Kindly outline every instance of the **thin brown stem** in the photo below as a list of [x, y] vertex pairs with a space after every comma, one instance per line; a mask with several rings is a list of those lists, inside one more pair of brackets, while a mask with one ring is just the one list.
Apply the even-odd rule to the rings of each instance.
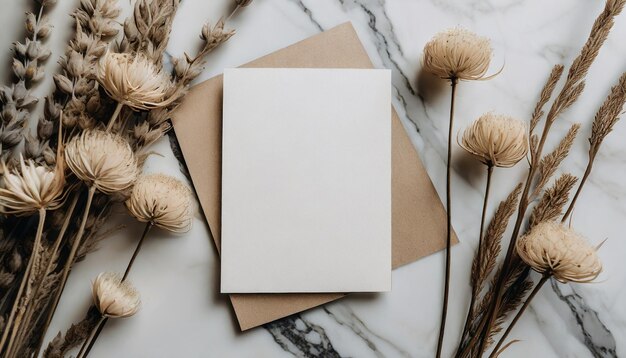
[[118, 117], [123, 107], [123, 103], [120, 103], [118, 102], [112, 115], [110, 119], [106, 128], [107, 133], [108, 132], [112, 129], [113, 125]]
[[455, 78], [451, 78], [451, 91], [450, 112], [448, 138], [447, 159], [446, 193], [446, 209], [447, 219], [446, 242], [445, 275], [443, 302], [440, 327], [437, 348], [436, 357], [441, 358], [447, 314], [449, 290], [451, 258], [451, 230], [452, 232], [451, 218], [451, 162], [452, 140], [455, 102], [456, 88], [458, 80]]
[[105, 326], [108, 321], [108, 317], [107, 317], [98, 324], [94, 334], [90, 341], [82, 358], [86, 358], [92, 349], [94, 345]]
[[[475, 255], [477, 260], [476, 266], [478, 271], [481, 269], [482, 261], [482, 257], [481, 253], [483, 249], [483, 234], [487, 208], [493, 171], [493, 164], [487, 164], [487, 177], [481, 219], [478, 247]], [[459, 346], [460, 348], [467, 333], [468, 333], [470, 322], [474, 315], [474, 308], [475, 302], [479, 293], [477, 281], [473, 280], [472, 290], [471, 295], [469, 308]]]
[[497, 357], [498, 352], [500, 348], [515, 325], [526, 309], [529, 305], [532, 300], [542, 287], [545, 283], [551, 276], [551, 274], [544, 274], [541, 279], [535, 287], [515, 316], [493, 350], [489, 357], [493, 358]]
[[572, 213], [575, 205], [584, 185], [586, 182], [592, 170], [593, 163], [595, 158], [595, 154], [593, 155], [590, 154], [589, 160], [585, 171], [582, 177], [575, 194], [563, 217], [561, 222], [564, 223]]
[[121, 280], [122, 282], [125, 281], [130, 271], [139, 252], [148, 233], [153, 226], [153, 224], [150, 220], [146, 225], [142, 235], [139, 241], [129, 262], [123, 276]]
[[80, 245], [81, 245], [86, 223], [89, 213], [94, 195], [96, 190], [95, 186], [89, 187], [89, 189], [83, 215], [79, 229], [75, 238], [72, 244], [71, 250], [63, 269], [61, 279], [59, 282], [59, 286], [55, 293], [54, 299], [43, 326], [42, 331], [46, 332], [54, 315], [67, 281], [70, 272]]
[[[15, 342], [15, 338], [20, 326], [24, 311], [23, 310], [18, 314], [17, 314], [24, 291], [27, 286], [30, 286], [30, 275], [33, 267], [38, 258], [39, 248], [46, 216], [46, 212], [45, 208], [40, 208], [38, 213], [39, 217], [38, 225], [32, 250], [27, 267], [21, 281], [12, 309], [4, 329], [4, 331], [0, 345], [0, 353], [7, 343], [5, 354], [8, 358], [10, 356]], [[9, 332], [12, 332], [8, 341], [6, 342]], [[26, 297], [24, 303], [27, 303], [29, 297]], [[11, 328], [11, 323], [14, 326]]]
[[85, 352], [85, 351], [89, 344], [96, 336], [98, 329], [102, 323], [106, 320], [106, 316], [101, 316], [97, 323], [96, 324], [91, 331], [89, 336], [87, 338], [83, 343], [80, 349], [76, 358], [83, 358], [87, 356], [88, 352]]

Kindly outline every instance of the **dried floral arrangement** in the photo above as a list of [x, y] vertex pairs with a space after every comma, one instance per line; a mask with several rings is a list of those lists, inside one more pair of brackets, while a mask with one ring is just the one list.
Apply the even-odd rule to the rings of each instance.
[[[137, 0], [131, 16], [120, 25], [120, 10], [116, 0], [82, 0], [73, 13], [74, 34], [59, 62], [60, 70], [54, 77], [55, 90], [44, 99], [43, 113], [36, 113], [34, 104], [40, 100], [31, 94], [31, 90], [45, 75], [42, 66], [51, 54], [45, 43], [52, 29], [45, 16], [57, 0], [34, 0], [33, 11], [25, 14], [26, 39], [13, 44], [13, 83], [0, 87], [0, 141], [1, 145], [0, 228], [0, 356], [5, 357], [63, 357], [82, 344], [79, 356], [86, 357], [108, 319], [132, 316], [140, 307], [140, 296], [126, 279], [148, 232], [154, 227], [173, 232], [187, 232], [192, 222], [192, 191], [179, 180], [160, 174], [142, 175], [142, 166], [149, 153], [149, 147], [170, 129], [169, 117], [203, 67], [205, 56], [230, 38], [235, 31], [225, 29], [225, 20], [203, 26], [200, 32], [201, 43], [197, 54], [171, 58], [171, 63], [164, 63], [165, 52], [179, 0]], [[108, 235], [102, 229], [112, 206], [118, 204], [125, 205], [132, 217], [145, 224], [145, 229], [123, 275], [106, 272], [96, 277], [92, 288], [94, 304], [83, 319], [45, 345], [44, 338], [74, 264], [95, 249], [98, 242]], [[237, 0], [229, 17], [252, 1]]]
[[[565, 79], [560, 81], [565, 69], [563, 65], [554, 65], [528, 123], [503, 115], [488, 113], [480, 117], [459, 136], [459, 145], [486, 166], [486, 185], [477, 250], [470, 271], [471, 297], [463, 331], [454, 357], [496, 357], [517, 340], [506, 341], [509, 335], [531, 301], [547, 280], [581, 283], [593, 281], [603, 270], [597, 254], [600, 245], [593, 245], [575, 231], [567, 221], [590, 174], [601, 144], [620, 118], [626, 99], [626, 72], [621, 76], [595, 115], [589, 136], [588, 162], [580, 181], [576, 176], [566, 173], [554, 178], [558, 168], [567, 157], [580, 128], [579, 124], [573, 124], [553, 150], [546, 153], [546, 142], [553, 126], [579, 98], [583, 92], [588, 71], [613, 27], [615, 17], [623, 10], [626, 0], [607, 0], [604, 9], [595, 21], [585, 44], [569, 68]], [[464, 29], [452, 29], [436, 35], [424, 48], [423, 65], [427, 71], [451, 83], [452, 90], [449, 122], [446, 195], [448, 227], [444, 292], [441, 323], [436, 356], [441, 358], [448, 302], [450, 273], [451, 214], [450, 199], [450, 165], [456, 88], [461, 81], [490, 79], [486, 74], [490, 65], [492, 51], [489, 40]], [[486, 227], [486, 212], [493, 169], [512, 167], [526, 157], [529, 168], [526, 180], [514, 187], [512, 191], [498, 206], [492, 219]], [[501, 241], [514, 214], [515, 218], [508, 247]], [[503, 247], [507, 247], [504, 259], [500, 258]], [[561, 89], [556, 91], [562, 81]]]

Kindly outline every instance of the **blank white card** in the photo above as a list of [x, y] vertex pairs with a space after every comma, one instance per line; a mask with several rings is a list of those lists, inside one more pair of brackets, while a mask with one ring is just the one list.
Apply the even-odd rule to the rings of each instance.
[[391, 287], [391, 103], [390, 70], [361, 69], [264, 69], [228, 69], [224, 73], [222, 180], [221, 289], [222, 293], [359, 292], [389, 291]]

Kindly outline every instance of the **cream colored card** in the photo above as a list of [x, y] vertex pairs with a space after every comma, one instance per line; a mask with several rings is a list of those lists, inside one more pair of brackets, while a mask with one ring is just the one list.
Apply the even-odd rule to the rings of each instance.
[[390, 71], [367, 69], [266, 69], [229, 69], [224, 73], [222, 167], [222, 254], [221, 291], [227, 293], [347, 292], [372, 292], [389, 291], [391, 287], [391, 102]]

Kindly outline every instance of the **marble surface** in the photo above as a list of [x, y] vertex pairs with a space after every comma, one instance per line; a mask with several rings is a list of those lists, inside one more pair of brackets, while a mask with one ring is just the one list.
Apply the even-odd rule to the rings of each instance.
[[[493, 80], [459, 85], [457, 131], [484, 112], [492, 110], [528, 119], [543, 83], [554, 63], [569, 64], [584, 42], [597, 13], [601, 12], [602, 1], [574, 0], [531, 1], [511, 0], [256, 0], [228, 23], [239, 33], [211, 56], [199, 81], [341, 23], [351, 20], [375, 65], [393, 70], [393, 103], [440, 194], [445, 188], [445, 159], [449, 86], [422, 73], [419, 59], [424, 44], [435, 32], [459, 24], [493, 39], [494, 71], [505, 63], [503, 72]], [[133, 318], [109, 323], [91, 354], [95, 357], [432, 357], [438, 332], [444, 261], [442, 252], [393, 271], [393, 293], [355, 296], [240, 334], [227, 298], [219, 294], [219, 262], [206, 226], [197, 212], [192, 231], [176, 238], [157, 231], [146, 243], [134, 267], [133, 280], [143, 296], [143, 310]], [[623, 256], [626, 249], [622, 224], [626, 216], [626, 187], [622, 179], [626, 174], [624, 124], [619, 124], [606, 141], [591, 177], [574, 213], [572, 225], [596, 243], [609, 238], [600, 251], [605, 270], [596, 283], [581, 285], [546, 284], [510, 336], [522, 340], [508, 349], [504, 357], [613, 357], [626, 353], [626, 272]], [[468, 273], [476, 242], [485, 176], [484, 169], [454, 146], [453, 221], [462, 243], [453, 249], [452, 290], [444, 356], [452, 355], [465, 313], [469, 296]], [[561, 133], [573, 122], [581, 122], [584, 128], [562, 170], [580, 175], [586, 163], [586, 138], [595, 111], [625, 67], [626, 49], [626, 15], [622, 14], [589, 74], [587, 88], [579, 102], [557, 121], [553, 133]], [[127, 219], [121, 207], [113, 215], [111, 226], [124, 226], [101, 245], [101, 249], [77, 265], [70, 278], [48, 338], [81, 318], [90, 301], [90, 282], [101, 270], [122, 270], [143, 227]], [[194, 48], [201, 25], [205, 20], [216, 21], [231, 5], [225, 1], [184, 0], [176, 18], [168, 53], [179, 55]], [[10, 43], [22, 37], [22, 14], [30, 6], [28, 1], [0, 0], [3, 30], [0, 34], [2, 79], [6, 81]], [[53, 74], [57, 69], [56, 61], [72, 31], [67, 13], [78, 3], [73, 0], [62, 0], [50, 14], [55, 27], [50, 43], [54, 54], [45, 69]], [[490, 213], [525, 171], [524, 163], [513, 169], [495, 171]], [[163, 156], [150, 158], [146, 171], [164, 171], [184, 179], [166, 137], [153, 148]], [[36, 91], [41, 95], [47, 93], [52, 85], [50, 76]], [[131, 1], [120, 0], [125, 16], [130, 13]], [[553, 135], [547, 145], [553, 145], [558, 135]]]

